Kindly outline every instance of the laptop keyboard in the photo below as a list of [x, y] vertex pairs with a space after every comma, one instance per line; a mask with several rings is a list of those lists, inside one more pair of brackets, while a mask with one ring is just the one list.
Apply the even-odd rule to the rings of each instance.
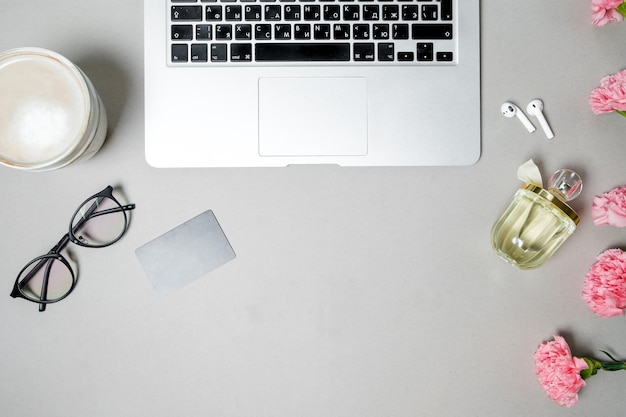
[[454, 65], [458, 57], [455, 4], [456, 0], [168, 0], [169, 13], [168, 48], [168, 65], [173, 66], [197, 66], [306, 65]]

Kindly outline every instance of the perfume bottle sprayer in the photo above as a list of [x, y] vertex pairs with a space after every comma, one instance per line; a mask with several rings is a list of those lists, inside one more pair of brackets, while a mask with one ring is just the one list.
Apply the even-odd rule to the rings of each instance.
[[492, 246], [499, 256], [520, 269], [531, 269], [543, 265], [575, 230], [580, 216], [566, 203], [577, 197], [582, 190], [582, 180], [578, 174], [568, 169], [557, 170], [549, 179], [547, 189], [543, 188], [540, 172], [531, 159], [518, 169], [518, 177], [526, 183], [515, 193], [509, 205], [495, 223], [491, 233]]

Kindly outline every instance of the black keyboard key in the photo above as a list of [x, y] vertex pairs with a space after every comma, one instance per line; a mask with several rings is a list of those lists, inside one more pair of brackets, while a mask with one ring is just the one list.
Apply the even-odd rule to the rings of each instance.
[[192, 44], [191, 47], [191, 61], [194, 62], [207, 62], [208, 58], [208, 49], [207, 44]]
[[252, 58], [252, 45], [248, 43], [232, 43], [231, 46], [231, 62], [251, 62]]
[[385, 20], [399, 20], [399, 9], [398, 5], [383, 5], [382, 8], [382, 19]]
[[271, 39], [271, 35], [272, 31], [271, 24], [258, 24], [256, 25], [255, 26], [255, 39], [258, 40], [267, 40]]
[[219, 43], [221, 44], [211, 44], [211, 61], [214, 62], [226, 62], [227, 58], [227, 44], [223, 43]]
[[325, 5], [323, 8], [323, 12], [324, 20], [329, 21], [335, 21], [340, 20], [340, 6], [338, 5]]
[[331, 38], [331, 32], [330, 25], [328, 24], [313, 24], [314, 39], [319, 40], [327, 40]]
[[452, 24], [412, 24], [412, 39], [452, 39], [453, 37]]
[[193, 36], [193, 25], [171, 25], [171, 40], [192, 40]]
[[280, 21], [281, 19], [282, 13], [281, 6], [279, 5], [265, 5], [264, 8], [264, 12], [265, 20], [268, 21]]
[[353, 47], [354, 48], [353, 55], [353, 59], [358, 62], [363, 61], [374, 61], [374, 57], [375, 45], [372, 43], [355, 43]]
[[236, 26], [235, 24], [234, 35], [236, 40], [251, 40], [252, 38], [252, 26], [249, 24], [237, 24]]
[[240, 5], [229, 5], [225, 6], [225, 17], [227, 21], [238, 21], [242, 20], [242, 10]]
[[196, 39], [199, 40], [211, 40], [212, 38], [212, 26], [210, 25], [205, 24], [201, 24], [196, 26]]
[[437, 52], [436, 57], [437, 61], [448, 62], [453, 61], [453, 52]]
[[279, 23], [281, 24], [276, 24], [274, 27], [275, 35], [275, 39], [280, 40], [290, 40], [292, 35], [291, 30], [291, 25], [289, 24], [285, 24]]
[[413, 61], [414, 59], [414, 53], [412, 52], [398, 52], [397, 57], [398, 57], [398, 61]]
[[233, 38], [232, 31], [232, 25], [230, 24], [217, 24], [219, 25], [215, 25], [215, 39], [218, 40], [230, 40]]
[[246, 21], [260, 21], [261, 19], [261, 6], [259, 5], [245, 5], [244, 8], [244, 17]]
[[360, 6], [358, 5], [354, 5], [350, 4], [352, 5], [343, 5], [342, 7], [344, 20], [349, 21], [358, 21], [360, 18]]
[[380, 19], [380, 10], [379, 5], [364, 5], [363, 8], [363, 20], [370, 21], [376, 21]]
[[408, 21], [407, 20], [415, 21], [419, 20], [419, 13], [418, 6], [416, 5], [403, 5], [402, 8], [402, 20]]
[[202, 6], [171, 6], [171, 20], [176, 21], [202, 21]]
[[321, 18], [321, 9], [319, 5], [305, 5], [304, 7], [304, 11], [303, 15], [305, 21], [319, 21]]
[[294, 39], [301, 40], [307, 40], [311, 39], [311, 28], [310, 24], [295, 24], [294, 27]]
[[285, 5], [284, 10], [284, 19], [287, 21], [297, 21], [301, 20], [301, 6], [299, 5]]
[[351, 24], [335, 24], [333, 28], [333, 39], [345, 40], [350, 39], [351, 28]]
[[369, 39], [370, 37], [370, 25], [368, 24], [355, 24], [353, 27], [353, 38], [356, 40], [362, 40]]
[[393, 24], [392, 27], [392, 38], [395, 39], [399, 39], [404, 40], [409, 39], [409, 28], [408, 24]]
[[427, 21], [434, 21], [438, 20], [438, 6], [436, 5], [426, 5], [422, 6], [422, 20]]
[[222, 11], [222, 6], [207, 6], [206, 10], [205, 17], [207, 21], [221, 21], [223, 16]]
[[434, 48], [434, 44], [432, 43], [418, 43], [417, 46], [416, 50], [417, 54], [417, 60], [420, 61], [431, 61], [433, 60]]
[[188, 62], [188, 48], [186, 44], [172, 44], [171, 49], [171, 58], [172, 62]]
[[350, 43], [255, 43], [255, 57], [256, 61], [270, 61], [291, 62], [314, 61], [350, 61]]
[[441, 19], [445, 21], [449, 21], [453, 19], [452, 2], [452, 0], [442, 0], [441, 3], [441, 9], [440, 11]]
[[373, 27], [373, 39], [389, 39], [390, 35], [389, 34], [389, 25], [387, 24], [374, 24]]
[[394, 61], [394, 44], [392, 43], [379, 43], [378, 46], [378, 61]]

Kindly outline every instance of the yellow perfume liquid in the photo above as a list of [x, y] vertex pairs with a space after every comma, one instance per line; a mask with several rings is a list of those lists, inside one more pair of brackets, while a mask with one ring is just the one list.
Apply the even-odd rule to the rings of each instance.
[[[550, 178], [551, 186], [549, 191], [533, 184], [526, 184], [516, 192], [510, 204], [493, 226], [491, 237], [493, 247], [497, 254], [508, 262], [521, 269], [530, 269], [538, 267], [544, 264], [574, 231], [579, 221], [579, 216], [563, 201], [575, 198], [581, 191], [582, 183], [576, 173], [568, 170], [560, 170]], [[567, 178], [569, 182], [563, 182], [563, 174]]]

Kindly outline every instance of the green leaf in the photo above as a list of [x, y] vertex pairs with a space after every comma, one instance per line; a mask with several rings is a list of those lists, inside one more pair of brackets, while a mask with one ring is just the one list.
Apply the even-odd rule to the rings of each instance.
[[621, 3], [616, 9], [619, 12], [626, 17], [626, 2]]
[[617, 359], [614, 358], [611, 354], [606, 351], [602, 350], [599, 351], [603, 353], [607, 356], [612, 360], [615, 362], [618, 362]]
[[603, 362], [602, 365], [602, 369], [609, 371], [626, 370], [626, 362], [621, 362], [616, 359], [609, 353], [603, 350], [599, 350], [602, 352], [612, 360], [614, 362]]
[[620, 114], [625, 117], [626, 117], [626, 111], [624, 111], [616, 110], [616, 112]]
[[626, 363], [622, 362], [611, 362], [609, 363], [603, 363], [602, 365], [602, 369], [607, 371], [611, 371], [626, 370]]

